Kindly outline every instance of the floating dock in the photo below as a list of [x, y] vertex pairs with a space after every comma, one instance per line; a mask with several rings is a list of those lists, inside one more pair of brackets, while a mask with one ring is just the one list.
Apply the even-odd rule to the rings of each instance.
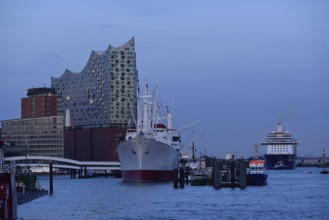
[[[191, 180], [191, 185], [199, 186], [204, 185], [213, 185], [213, 187], [217, 189], [223, 187], [236, 187], [245, 188], [247, 185], [247, 162], [243, 159], [228, 159], [230, 160], [218, 159], [213, 158], [208, 162], [208, 166], [203, 169], [204, 173], [200, 173], [200, 171], [201, 170], [189, 171], [189, 167], [185, 167], [186, 163], [181, 163], [181, 167], [175, 171], [174, 180], [174, 188], [184, 188], [184, 185], [189, 183]], [[211, 170], [213, 172], [205, 172]], [[203, 175], [196, 175], [199, 173]], [[209, 173], [209, 175], [205, 174]]]
[[215, 188], [228, 187], [236, 187], [245, 188], [247, 184], [247, 178], [246, 171], [247, 167], [246, 165], [246, 161], [242, 159], [238, 159], [236, 160], [233, 159], [229, 160], [217, 160], [214, 162], [213, 177], [213, 187]]

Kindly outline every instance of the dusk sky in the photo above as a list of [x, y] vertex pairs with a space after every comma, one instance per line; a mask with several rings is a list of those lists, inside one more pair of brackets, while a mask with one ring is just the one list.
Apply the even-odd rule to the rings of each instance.
[[103, 51], [111, 44], [116, 47], [125, 43], [134, 36], [137, 58], [137, 67], [141, 84], [147, 80], [151, 86], [158, 82], [160, 89], [160, 97], [169, 105], [174, 102], [176, 126], [180, 127], [200, 119], [202, 123], [192, 130], [191, 138], [205, 136], [195, 142], [198, 150], [214, 156], [224, 157], [225, 153], [237, 153], [237, 156], [250, 156], [253, 152], [252, 146], [265, 140], [266, 133], [275, 130], [276, 124], [281, 121], [287, 130], [292, 132], [299, 143], [298, 156], [321, 156], [321, 149], [325, 147], [329, 155], [329, 0], [282, 0], [220, 1], [216, 0], [196, 1], [191, 0], [175, 1], [120, 0], [116, 1], [102, 0], [89, 1], [85, 0], [55, 1], [40, 0], [36, 1], [8, 1], [0, 0], [0, 77], [0, 99], [1, 103], [0, 120], [16, 119], [20, 117], [20, 106], [21, 98], [26, 97], [27, 88], [51, 86], [51, 76], [58, 77], [62, 75], [66, 68], [78, 72], [83, 69], [92, 50]]

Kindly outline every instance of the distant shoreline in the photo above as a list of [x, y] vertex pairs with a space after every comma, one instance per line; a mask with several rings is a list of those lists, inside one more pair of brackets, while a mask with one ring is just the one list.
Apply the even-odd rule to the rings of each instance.
[[[296, 160], [296, 167], [322, 167], [321, 160], [322, 162], [322, 158], [320, 157], [297, 157]], [[328, 166], [329, 165], [328, 160], [329, 162], [329, 158], [326, 158], [326, 166]]]

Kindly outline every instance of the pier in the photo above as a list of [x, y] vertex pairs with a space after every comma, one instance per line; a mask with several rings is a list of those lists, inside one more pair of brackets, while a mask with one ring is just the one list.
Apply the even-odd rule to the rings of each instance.
[[[322, 158], [321, 156], [317, 157], [312, 156], [314, 157], [307, 156], [309, 157], [304, 156], [306, 157], [297, 157], [296, 160], [296, 167], [320, 167], [322, 164]], [[326, 161], [329, 161], [329, 157], [325, 158]], [[329, 163], [326, 163], [327, 167], [329, 164]]]
[[33, 168], [34, 167], [50, 167], [50, 161], [53, 168], [70, 170], [71, 174], [71, 178], [83, 178], [88, 177], [88, 173], [98, 171], [98, 174], [102, 172], [107, 175], [111, 173], [115, 176], [120, 176], [121, 167], [120, 166], [120, 162], [114, 161], [80, 161], [69, 159], [56, 157], [42, 156], [15, 156], [11, 157], [4, 157], [5, 162], [15, 162], [16, 166], [23, 167]]

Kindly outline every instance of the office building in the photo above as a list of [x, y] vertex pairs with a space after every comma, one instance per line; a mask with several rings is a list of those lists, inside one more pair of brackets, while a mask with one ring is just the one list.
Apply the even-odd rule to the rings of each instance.
[[29, 97], [22, 98], [21, 101], [21, 119], [40, 117], [52, 116], [63, 115], [63, 114], [61, 106], [61, 97], [56, 95], [55, 89], [51, 88], [42, 87], [40, 88], [32, 88], [28, 89], [27, 96]]
[[1, 122], [2, 132], [1, 130], [2, 139], [9, 142], [14, 146], [25, 147], [27, 148], [28, 155], [33, 156], [45, 156], [64, 157], [64, 116], [50, 116], [48, 117], [29, 118], [23, 119], [5, 120]]

